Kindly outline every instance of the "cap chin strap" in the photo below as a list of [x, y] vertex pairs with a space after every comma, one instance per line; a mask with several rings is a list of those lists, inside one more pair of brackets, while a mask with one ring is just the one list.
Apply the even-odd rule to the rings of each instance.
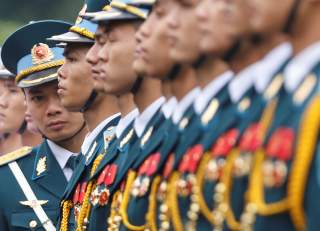
[[83, 105], [81, 109], [80, 107], [80, 112], [82, 113], [88, 110], [92, 105], [96, 98], [97, 98], [98, 94], [96, 90], [92, 90], [92, 91], [88, 99], [84, 105]]
[[139, 90], [143, 81], [143, 77], [139, 76], [138, 76], [131, 89], [131, 93], [134, 94], [136, 94]]
[[197, 59], [193, 64], [193, 66], [192, 64], [193, 68], [197, 69], [201, 67], [205, 62], [207, 60], [207, 56], [205, 55], [200, 55]]
[[[69, 137], [62, 140], [56, 141], [53, 142], [65, 142], [72, 139], [80, 133], [86, 126], [86, 122], [84, 121], [82, 125], [74, 134]], [[45, 136], [43, 132], [38, 128], [39, 132], [42, 136], [44, 139], [48, 139], [50, 140], [49, 138]]]
[[171, 80], [171, 81], [175, 79], [180, 72], [181, 70], [181, 65], [179, 64], [175, 64], [172, 68], [168, 74], [168, 75], [166, 79]]
[[300, 0], [295, 0], [292, 7], [288, 17], [288, 19], [283, 29], [283, 32], [288, 33], [290, 33], [294, 22], [296, 18], [299, 8], [300, 5], [302, 1]]
[[223, 57], [223, 60], [227, 62], [230, 62], [234, 56], [238, 53], [241, 47], [241, 39], [239, 39], [235, 42], [234, 42], [233, 46], [227, 51]]
[[23, 134], [25, 131], [27, 127], [27, 123], [26, 120], [24, 120], [18, 131], [19, 134]]

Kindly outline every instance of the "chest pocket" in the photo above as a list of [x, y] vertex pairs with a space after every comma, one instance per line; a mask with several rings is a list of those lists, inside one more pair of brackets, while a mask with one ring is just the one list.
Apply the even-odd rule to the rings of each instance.
[[[27, 212], [16, 212], [11, 215], [11, 225], [13, 228], [13, 230], [21, 231], [24, 230], [44, 230], [44, 229], [41, 224], [41, 223], [36, 215], [33, 211]], [[58, 215], [59, 209], [50, 209], [52, 210], [47, 210], [45, 211], [48, 217], [50, 218], [54, 225], [56, 225], [58, 219]]]

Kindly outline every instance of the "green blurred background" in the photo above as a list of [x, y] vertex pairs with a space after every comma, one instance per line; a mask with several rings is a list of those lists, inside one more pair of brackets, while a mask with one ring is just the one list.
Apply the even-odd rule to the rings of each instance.
[[0, 0], [0, 46], [4, 43], [5, 38], [13, 32], [19, 27], [31, 21], [41, 20], [46, 19], [59, 19], [66, 20], [70, 22], [74, 22], [76, 18], [78, 13], [82, 7], [84, 1], [78, 0], [32, 0], [28, 1], [18, 0]]

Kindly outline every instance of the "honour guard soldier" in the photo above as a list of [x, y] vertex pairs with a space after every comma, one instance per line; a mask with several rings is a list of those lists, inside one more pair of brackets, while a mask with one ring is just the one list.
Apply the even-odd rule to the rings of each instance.
[[[200, 139], [200, 143], [202, 148], [212, 144], [211, 151], [203, 156], [196, 172], [195, 185], [199, 185], [193, 189], [201, 193], [194, 193], [194, 207], [200, 208], [200, 214], [199, 225], [205, 230], [201, 225], [203, 216], [218, 230], [223, 228], [224, 220], [227, 219], [229, 228], [237, 230], [242, 228], [240, 228], [237, 221], [242, 213], [244, 200], [244, 195], [247, 189], [247, 180], [250, 169], [250, 156], [240, 154], [236, 148], [237, 142], [251, 144], [251, 141], [242, 142], [255, 131], [257, 126], [248, 126], [259, 119], [265, 104], [265, 103], [258, 98], [253, 87], [253, 83], [256, 65], [254, 67], [250, 66], [239, 73], [229, 85], [230, 100], [234, 103], [234, 108], [230, 110], [221, 109], [226, 113], [219, 125], [212, 130], [211, 134]], [[236, 5], [232, 7], [228, 5], [218, 7], [214, 4], [207, 7], [212, 3], [208, 1], [204, 1], [199, 4], [198, 9], [199, 25], [203, 34], [200, 44], [201, 50], [206, 54], [221, 54], [220, 49], [226, 46], [231, 40], [230, 34], [222, 33], [221, 32], [232, 32], [238, 34], [239, 38], [248, 36], [249, 22], [238, 17], [240, 12], [245, 12], [243, 8], [244, 2], [241, 7]], [[238, 62], [242, 59], [257, 61], [256, 57], [230, 57]], [[226, 19], [222, 17], [221, 10], [229, 11], [228, 17], [232, 17], [226, 25]], [[219, 133], [224, 126], [229, 131], [219, 136], [212, 135]], [[221, 28], [219, 35], [215, 34], [212, 28]], [[268, 95], [267, 101], [271, 99], [277, 92], [273, 89], [273, 95]], [[230, 178], [234, 175], [234, 181], [231, 189]], [[229, 58], [236, 50], [232, 50], [225, 58]], [[286, 52], [285, 59], [288, 59], [290, 52]], [[267, 85], [274, 74], [272, 74], [265, 84]], [[219, 111], [217, 111], [215, 117], [219, 119]], [[230, 9], [237, 9], [234, 13]], [[197, 218], [197, 213], [193, 216]], [[216, 41], [221, 43], [211, 42]]]
[[[136, 6], [130, 5], [130, 1], [125, 2], [113, 1], [111, 4], [112, 9], [106, 12], [97, 14], [94, 20], [99, 22], [99, 28], [106, 27], [108, 38], [100, 55], [101, 60], [108, 60], [108, 64], [104, 68], [105, 78], [103, 75], [105, 84], [105, 91], [115, 92], [113, 94], [122, 94], [131, 90], [137, 107], [141, 113], [128, 128], [130, 129], [126, 135], [119, 139], [114, 154], [110, 151], [111, 156], [118, 155], [114, 161], [108, 163], [107, 159], [102, 161], [104, 165], [99, 166], [99, 170], [94, 178], [98, 180], [98, 185], [91, 194], [94, 200], [101, 188], [105, 188], [113, 196], [107, 203], [100, 205], [91, 200], [93, 207], [89, 221], [95, 220], [102, 215], [108, 220], [107, 227], [111, 230], [117, 229], [126, 230], [131, 230], [138, 226], [140, 227], [145, 223], [144, 214], [146, 215], [147, 205], [139, 203], [134, 207], [130, 207], [131, 197], [131, 188], [137, 169], [149, 154], [148, 150], [157, 142], [157, 137], [162, 135], [161, 128], [164, 117], [161, 108], [165, 100], [161, 95], [161, 84], [160, 80], [142, 77], [137, 77], [132, 68], [135, 47], [136, 45], [134, 34], [148, 14], [148, 9], [141, 6]], [[108, 167], [112, 170], [112, 165], [116, 165], [118, 169], [112, 182], [108, 181], [108, 185], [99, 183], [99, 179], [102, 179]], [[107, 211], [99, 214], [99, 210], [103, 205], [105, 210], [111, 209], [109, 216]], [[126, 83], [126, 88], [121, 89], [119, 83]], [[120, 64], [123, 70], [119, 70]]]
[[2, 114], [1, 118], [0, 127], [0, 155], [2, 155], [18, 149], [24, 146], [35, 146], [32, 144], [38, 144], [41, 142], [41, 138], [38, 133], [34, 134], [30, 132], [27, 126], [27, 121], [25, 121], [25, 115], [26, 109], [24, 95], [22, 90], [15, 85], [14, 79], [14, 75], [9, 72], [2, 66], [2, 62], [0, 60], [0, 84], [1, 88], [0, 93], [0, 114]]
[[80, 146], [87, 131], [83, 118], [82, 113], [70, 113], [61, 106], [57, 93], [57, 70], [63, 63], [62, 49], [54, 46], [51, 42], [46, 42], [46, 38], [55, 34], [66, 32], [71, 25], [65, 22], [49, 20], [36, 22], [24, 26], [11, 35], [5, 42], [1, 54], [4, 65], [11, 72], [15, 74], [18, 87], [23, 88], [26, 98], [27, 104], [38, 129], [45, 138], [40, 146], [33, 148], [25, 147], [1, 157], [0, 176], [4, 178], [0, 181], [7, 185], [0, 190], [1, 201], [0, 230], [54, 230], [58, 218], [60, 201], [68, 181], [72, 174], [75, 162], [74, 160], [80, 150]]
[[23, 147], [22, 133], [25, 127], [24, 116], [26, 108], [24, 101], [24, 97], [23, 93], [21, 89], [17, 87], [14, 81], [14, 75], [12, 74], [2, 66], [2, 63], [0, 59], [0, 114], [2, 115], [0, 119], [0, 155], [8, 153]]
[[285, 86], [281, 89], [271, 125], [267, 133], [267, 137], [262, 148], [256, 152], [256, 161], [250, 177], [250, 186], [248, 194], [248, 200], [254, 210], [247, 210], [245, 224], [248, 228], [256, 230], [268, 230], [274, 227], [284, 230], [317, 230], [319, 226], [319, 204], [315, 197], [319, 192], [318, 172], [319, 122], [319, 100], [318, 96], [319, 86], [319, 70], [320, 51], [319, 42], [320, 34], [314, 32], [319, 24], [319, 14], [320, 6], [318, 1], [296, 1], [285, 1], [283, 7], [275, 9], [271, 6], [274, 11], [282, 10], [284, 15], [289, 15], [285, 29], [292, 36], [293, 52], [294, 56], [282, 71]]
[[[224, 187], [220, 184], [218, 184], [221, 179], [220, 174], [225, 162], [226, 155], [236, 142], [239, 133], [243, 131], [250, 119], [246, 120], [238, 124], [239, 120], [245, 118], [251, 114], [249, 108], [254, 109], [254, 106], [250, 107], [250, 102], [248, 98], [253, 96], [252, 85], [251, 79], [247, 75], [238, 76], [231, 85], [239, 87], [239, 83], [247, 79], [248, 85], [243, 85], [242, 89], [237, 89], [239, 94], [234, 97], [233, 89], [229, 92], [226, 85], [232, 76], [232, 73], [226, 76], [222, 75], [220, 80], [218, 77], [215, 82], [218, 86], [221, 84], [222, 91], [211, 102], [203, 113], [203, 117], [198, 117], [205, 122], [213, 121], [214, 128], [208, 131], [207, 135], [198, 141], [200, 145], [195, 145], [185, 153], [188, 147], [183, 140], [183, 136], [186, 135], [185, 141], [189, 141], [194, 133], [194, 129], [190, 129], [189, 135], [187, 130], [182, 134], [177, 145], [173, 148], [174, 157], [178, 158], [175, 163], [169, 181], [170, 191], [167, 196], [172, 203], [162, 206], [165, 210], [169, 210], [172, 217], [172, 221], [174, 229], [181, 230], [185, 229], [194, 230], [199, 229], [204, 230], [213, 228], [198, 221], [199, 211], [218, 229], [223, 227], [225, 207], [220, 198]], [[233, 100], [234, 106], [229, 110], [225, 110], [223, 116], [218, 123], [211, 118], [220, 115], [216, 112], [222, 99], [227, 104], [222, 106], [231, 105]], [[198, 174], [196, 175], [199, 162], [201, 160], [199, 174], [202, 180], [208, 176], [213, 178], [207, 180], [205, 190], [209, 190], [203, 195], [199, 191], [205, 191], [196, 184]], [[184, 10], [185, 5], [181, 4], [174, 9], [175, 17], [179, 17], [180, 11], [176, 10], [179, 8], [182, 14], [188, 11], [190, 12], [191, 4]], [[176, 19], [171, 21], [172, 25], [176, 24], [173, 28], [177, 29], [183, 25], [182, 20]], [[245, 31], [243, 27], [234, 26], [233, 31], [242, 36]], [[207, 154], [202, 157], [203, 152], [211, 148], [212, 144], [212, 154]], [[201, 126], [206, 125], [203, 121], [200, 121], [193, 126]], [[168, 222], [160, 222], [164, 224], [168, 230]], [[215, 55], [223, 53], [220, 49]], [[230, 96], [226, 98], [226, 94], [230, 92]], [[213, 194], [216, 201], [211, 199]], [[211, 204], [211, 208], [204, 204]], [[220, 135], [222, 136], [215, 142]], [[209, 164], [210, 162], [211, 172], [210, 171]], [[179, 41], [184, 37], [181, 36]], [[159, 208], [161, 216], [161, 208]], [[234, 128], [239, 127], [239, 129]]]
[[[176, 142], [166, 142], [160, 149], [160, 153], [163, 155], [173, 154], [167, 160], [166, 166], [162, 169], [162, 178], [160, 183], [154, 194], [150, 196], [156, 201], [155, 208], [150, 207], [149, 212], [151, 230], [168, 230], [173, 228], [179, 230], [195, 230], [197, 229], [206, 230], [204, 226], [197, 226], [197, 214], [199, 210], [199, 206], [190, 200], [193, 196], [194, 173], [201, 156], [201, 151], [198, 146], [187, 152], [188, 148], [193, 144], [197, 136], [207, 131], [201, 129], [199, 122], [202, 112], [196, 112], [195, 107], [195, 99], [206, 98], [205, 94], [197, 93], [194, 98], [190, 100], [190, 96], [198, 88], [196, 87], [185, 95], [179, 102], [177, 108], [173, 113], [172, 120], [176, 130]], [[183, 1], [174, 1], [170, 8], [166, 8], [168, 11], [167, 21], [170, 35], [174, 41], [171, 45], [170, 57], [183, 67], [189, 66], [189, 70], [194, 73], [194, 78], [201, 87], [204, 87], [217, 77], [221, 81], [217, 81], [211, 96], [207, 96], [207, 100], [202, 101], [204, 112], [210, 101], [210, 97], [214, 97], [215, 94], [222, 92], [227, 92], [227, 84], [232, 77], [232, 72], [227, 71], [228, 68], [226, 64], [217, 60], [215, 67], [215, 73], [210, 73], [208, 77], [202, 75], [197, 76], [198, 65], [197, 60], [199, 56], [198, 42], [199, 38], [197, 20], [195, 16], [195, 7], [197, 2], [188, 2], [188, 7], [185, 6]], [[172, 80], [173, 93], [179, 98], [177, 94], [179, 91], [177, 83], [179, 83], [179, 76]], [[211, 117], [204, 123], [207, 123], [215, 115], [213, 107], [218, 106], [211, 104], [210, 111]], [[191, 27], [196, 32], [190, 36], [186, 36], [189, 32]], [[158, 5], [165, 4], [165, 1], [159, 1]], [[191, 76], [183, 76], [189, 81]], [[173, 140], [173, 137], [168, 136], [168, 141]], [[189, 101], [186, 108], [186, 101], [189, 97]], [[211, 67], [212, 62], [206, 66]], [[181, 88], [182, 83], [181, 81], [179, 87]], [[212, 87], [209, 91], [211, 95]], [[213, 229], [209, 225], [208, 229]], [[185, 107], [184, 111], [180, 109]], [[180, 113], [181, 115], [180, 119], [178, 118]]]
[[[64, 50], [65, 62], [58, 71], [59, 88], [58, 93], [64, 106], [71, 111], [82, 111], [84, 115], [85, 120], [90, 132], [85, 139], [81, 149], [83, 157], [70, 182], [64, 195], [61, 211], [62, 214], [61, 219], [60, 230], [74, 230], [78, 227], [86, 226], [86, 220], [81, 226], [79, 220], [83, 217], [88, 205], [86, 191], [93, 187], [89, 181], [91, 176], [107, 151], [110, 143], [115, 134], [115, 128], [119, 121], [120, 117], [118, 104], [116, 96], [96, 90], [102, 87], [93, 80], [97, 77], [93, 75], [92, 68], [86, 57], [89, 50], [94, 43], [94, 35], [97, 29], [97, 25], [79, 16], [74, 26], [72, 26], [67, 33], [53, 36], [49, 39], [64, 44]], [[93, 11], [97, 4], [91, 5], [89, 1], [84, 7], [80, 14]]]
[[[239, 138], [236, 148], [232, 150], [227, 160], [226, 166], [230, 166], [224, 171], [224, 183], [227, 188], [225, 198], [225, 202], [228, 208], [226, 215], [226, 223], [227, 227], [233, 230], [240, 230], [246, 228], [246, 223], [251, 218], [247, 216], [247, 212], [255, 208], [252, 205], [247, 203], [248, 181], [254, 165], [255, 153], [262, 145], [271, 119], [277, 97], [283, 83], [283, 78], [279, 74], [292, 55], [292, 47], [288, 40], [287, 36], [283, 33], [286, 21], [286, 17], [282, 17], [283, 13], [278, 9], [278, 18], [275, 11], [272, 17], [266, 12], [254, 14], [250, 19], [250, 24], [248, 33], [253, 35], [253, 39], [256, 40], [254, 44], [254, 49], [261, 51], [264, 56], [258, 62], [255, 66], [256, 70], [252, 73], [254, 85], [254, 89], [257, 94], [252, 102], [256, 102], [249, 124]], [[253, 2], [247, 1], [246, 4], [260, 12], [266, 11], [268, 4], [257, 3], [252, 7]], [[274, 11], [272, 2], [269, 6], [270, 11]]]
[[[97, 78], [101, 78], [103, 85], [104, 92], [115, 95], [119, 97], [119, 105], [130, 96], [130, 92], [135, 84], [137, 77], [132, 68], [132, 62], [135, 45], [134, 34], [141, 21], [146, 13], [142, 10], [137, 12], [123, 9], [113, 9], [109, 11], [110, 7], [104, 7], [104, 12], [100, 12], [95, 15], [94, 20], [99, 23], [98, 29], [96, 33], [96, 41], [94, 45], [87, 55], [87, 59], [93, 67], [100, 69], [100, 74]], [[124, 113], [127, 117], [123, 117], [122, 123], [119, 127], [120, 131], [119, 138], [110, 147], [107, 151], [108, 154], [103, 157], [90, 182], [93, 186], [92, 188], [87, 188], [85, 192], [86, 197], [84, 202], [89, 204], [88, 208], [81, 207], [80, 214], [77, 223], [78, 228], [84, 226], [90, 230], [105, 229], [112, 226], [112, 221], [108, 219], [111, 207], [111, 203], [114, 199], [111, 195], [117, 195], [116, 190], [125, 176], [134, 159], [138, 156], [133, 151], [132, 155], [128, 156], [132, 142], [137, 140], [137, 136], [133, 129], [133, 119], [137, 112], [133, 111], [129, 113], [122, 106]], [[155, 83], [150, 82], [142, 86], [145, 94], [140, 96], [140, 106], [144, 105], [147, 107], [153, 101], [159, 97], [160, 91], [154, 90], [160, 87]], [[160, 104], [163, 99], [156, 101], [151, 110], [155, 114]], [[96, 49], [100, 46], [101, 50]], [[84, 223], [85, 219], [89, 222]], [[90, 16], [95, 14], [86, 14]]]

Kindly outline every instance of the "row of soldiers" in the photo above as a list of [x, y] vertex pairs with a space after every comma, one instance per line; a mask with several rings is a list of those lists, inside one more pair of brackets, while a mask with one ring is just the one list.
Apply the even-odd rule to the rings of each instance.
[[58, 230], [62, 231], [139, 230], [189, 230], [319, 230], [320, 201], [316, 199], [320, 189], [319, 155], [320, 99], [318, 95], [320, 70], [320, 4], [320, 0], [233, 0], [114, 0], [110, 2], [99, 0], [87, 0], [73, 25], [62, 21], [48, 20], [31, 23], [17, 30], [5, 41], [1, 54], [4, 65], [15, 77], [15, 84], [23, 91], [28, 109], [37, 128], [43, 137], [43, 142], [35, 148], [23, 147], [0, 158], [0, 230]]

